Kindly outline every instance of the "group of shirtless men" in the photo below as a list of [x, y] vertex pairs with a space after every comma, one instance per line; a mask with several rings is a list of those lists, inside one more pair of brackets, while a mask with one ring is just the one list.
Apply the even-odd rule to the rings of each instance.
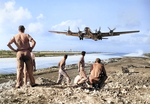
[[[10, 49], [16, 52], [17, 52], [17, 81], [16, 88], [20, 88], [23, 84], [23, 83], [24, 82], [24, 84], [27, 84], [27, 74], [28, 74], [30, 81], [30, 85], [33, 87], [37, 85], [36, 83], [35, 85], [35, 80], [33, 76], [33, 67], [34, 63], [31, 52], [35, 46], [36, 42], [35, 41], [29, 34], [25, 34], [25, 27], [22, 25], [20, 25], [18, 31], [19, 29], [19, 33], [13, 36], [13, 37], [9, 42], [7, 45]], [[101, 80], [102, 82], [103, 77], [101, 76], [103, 76], [107, 77], [106, 72], [104, 67], [100, 62], [102, 61], [98, 58], [97, 58], [94, 64], [91, 65], [91, 67], [89, 79], [89, 83], [93, 85], [94, 88], [95, 84], [100, 83]], [[85, 66], [84, 57], [86, 53], [85, 51], [82, 51], [82, 56], [78, 64], [79, 77], [77, 79], [76, 84], [79, 85], [85, 82], [88, 82], [88, 79], [84, 68]], [[65, 62], [67, 58], [67, 55], [64, 55], [64, 57], [59, 63], [59, 74], [57, 82], [59, 85], [62, 81], [63, 77], [65, 77], [67, 81], [67, 84], [69, 84], [71, 80], [70, 79], [68, 75], [65, 70]], [[14, 49], [11, 44], [14, 43], [17, 47], [17, 49]], [[25, 80], [23, 81], [23, 75], [24, 73]], [[32, 45], [30, 47], [30, 43], [31, 41]]]

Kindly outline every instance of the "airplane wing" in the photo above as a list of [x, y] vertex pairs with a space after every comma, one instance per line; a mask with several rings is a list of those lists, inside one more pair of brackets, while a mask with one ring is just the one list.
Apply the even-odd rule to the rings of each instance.
[[54, 31], [50, 31], [48, 32], [60, 34], [64, 34], [68, 36], [79, 36], [77, 32], [71, 32], [69, 35], [68, 32], [64, 32]]
[[133, 33], [140, 32], [138, 31], [126, 31], [122, 32], [113, 32], [113, 34], [112, 36], [109, 32], [105, 33], [101, 33], [102, 35], [102, 37], [113, 36], [119, 36], [120, 34], [124, 34]]

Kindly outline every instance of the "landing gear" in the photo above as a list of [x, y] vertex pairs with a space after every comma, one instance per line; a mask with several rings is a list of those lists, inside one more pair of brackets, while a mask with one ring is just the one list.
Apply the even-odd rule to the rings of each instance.
[[97, 38], [100, 40], [102, 40], [102, 36], [100, 35], [99, 34]]
[[79, 39], [82, 40], [83, 40], [83, 37], [80, 36]]

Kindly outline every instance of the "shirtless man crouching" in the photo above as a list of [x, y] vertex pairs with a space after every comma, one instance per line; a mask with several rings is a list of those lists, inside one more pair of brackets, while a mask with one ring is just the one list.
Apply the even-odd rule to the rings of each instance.
[[94, 86], [92, 87], [96, 87], [96, 84], [98, 84], [99, 89], [103, 83], [104, 83], [107, 78], [106, 70], [105, 69], [104, 65], [103, 65], [100, 63], [101, 61], [98, 57], [93, 65], [91, 65], [90, 75], [89, 79], [90, 83]]

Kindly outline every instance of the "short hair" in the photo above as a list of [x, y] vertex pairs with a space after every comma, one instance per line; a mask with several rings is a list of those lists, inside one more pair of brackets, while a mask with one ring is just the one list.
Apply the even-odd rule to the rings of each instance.
[[100, 58], [96, 58], [95, 62], [101, 63], [99, 62], [101, 62], [101, 59]]
[[20, 24], [19, 29], [21, 32], [24, 32], [25, 28], [22, 24], [21, 26]]
[[65, 53], [64, 58], [67, 59], [68, 55], [67, 56]]
[[82, 51], [81, 54], [84, 55], [87, 53], [84, 51]]

